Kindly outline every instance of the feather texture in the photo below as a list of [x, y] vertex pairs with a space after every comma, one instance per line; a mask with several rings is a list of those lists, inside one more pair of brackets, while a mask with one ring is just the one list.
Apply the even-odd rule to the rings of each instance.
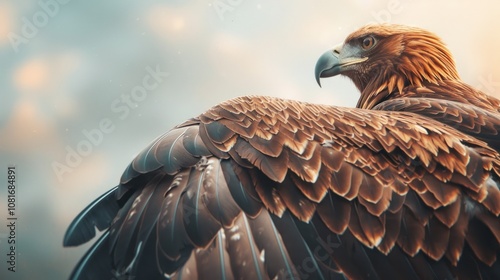
[[114, 197], [116, 191], [119, 187], [115, 187], [102, 195], [86, 207], [71, 223], [66, 232], [63, 243], [64, 246], [76, 246], [86, 242], [95, 237], [96, 233], [95, 228], [102, 230], [110, 226], [111, 222], [116, 215], [119, 209], [119, 206]]
[[[344, 43], [352, 52], [361, 51], [360, 41], [371, 36], [377, 39], [366, 59], [351, 64], [353, 71], [338, 70], [353, 80], [362, 93], [357, 108], [345, 108], [260, 96], [239, 97], [224, 102], [163, 134], [137, 156], [123, 173], [120, 184], [90, 204], [70, 225], [64, 240], [64, 246], [76, 246], [95, 237], [95, 228], [106, 231], [75, 268], [71, 279], [125, 278], [134, 277], [142, 279], [400, 279], [495, 279], [500, 278], [500, 121], [500, 101], [473, 89], [460, 81], [449, 51], [434, 34], [421, 29], [394, 25], [376, 25], [362, 28], [349, 36]], [[318, 75], [328, 74], [331, 69], [321, 69]]]

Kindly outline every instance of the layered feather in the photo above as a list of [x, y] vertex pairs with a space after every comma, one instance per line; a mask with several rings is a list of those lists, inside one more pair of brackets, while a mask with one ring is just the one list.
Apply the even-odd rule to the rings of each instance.
[[[499, 101], [472, 89], [459, 81], [448, 52], [437, 38], [418, 29], [383, 26], [362, 29], [347, 38], [347, 42], [374, 32], [388, 40], [386, 54], [410, 52], [398, 58], [404, 64], [391, 73], [397, 76], [372, 77], [369, 88], [359, 84], [362, 94], [358, 109], [319, 105], [262, 96], [241, 97], [226, 101], [162, 135], [136, 157], [124, 172], [119, 186], [105, 194], [87, 207], [70, 226], [65, 237], [65, 245], [79, 245], [95, 236], [95, 228], [108, 229], [75, 269], [71, 279], [137, 277], [143, 279], [281, 279], [300, 278], [329, 279], [443, 279], [500, 278], [500, 145], [496, 136], [500, 128]], [[428, 45], [415, 41], [403, 48], [396, 43], [420, 36], [438, 46], [435, 54], [429, 54], [432, 67], [422, 63], [423, 56], [417, 49]]]

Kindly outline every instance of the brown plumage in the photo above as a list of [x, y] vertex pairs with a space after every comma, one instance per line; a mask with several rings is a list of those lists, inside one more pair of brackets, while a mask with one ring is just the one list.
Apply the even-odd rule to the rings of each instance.
[[134, 278], [141, 279], [293, 279], [496, 279], [500, 278], [500, 141], [497, 135], [500, 128], [499, 101], [471, 88], [460, 80], [450, 53], [434, 34], [417, 28], [394, 25], [376, 25], [362, 28], [349, 36], [342, 46], [324, 54], [317, 63], [316, 79], [342, 74], [352, 79], [362, 94], [357, 108], [345, 108], [258, 96], [240, 97], [222, 103], [165, 133], [138, 155], [125, 171], [118, 186], [96, 200], [76, 218], [69, 228], [64, 241], [65, 246], [79, 245], [95, 236], [95, 226], [101, 230], [108, 228], [75, 269], [72, 279]]

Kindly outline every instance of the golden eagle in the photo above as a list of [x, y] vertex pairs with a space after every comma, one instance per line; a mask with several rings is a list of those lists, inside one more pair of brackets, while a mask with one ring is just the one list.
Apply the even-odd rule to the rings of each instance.
[[88, 241], [96, 235], [95, 227], [105, 231], [74, 269], [71, 279], [422, 279], [500, 279], [500, 101], [472, 88], [460, 80], [450, 52], [436, 35], [422, 29], [405, 26], [384, 24], [366, 26], [348, 36], [344, 43], [321, 56], [316, 65], [316, 79], [342, 74], [350, 78], [361, 92], [357, 108], [346, 108], [259, 96], [240, 97], [222, 103], [162, 135], [138, 155], [126, 169], [118, 185], [90, 204], [69, 226], [64, 241], [64, 246], [75, 246]]

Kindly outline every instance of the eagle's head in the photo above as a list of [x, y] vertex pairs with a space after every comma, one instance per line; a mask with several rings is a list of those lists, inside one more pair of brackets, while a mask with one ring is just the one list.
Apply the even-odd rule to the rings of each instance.
[[316, 65], [315, 73], [318, 84], [320, 78], [333, 76], [341, 74], [350, 78], [361, 92], [361, 99], [372, 97], [384, 91], [388, 94], [394, 91], [401, 91], [407, 86], [411, 85], [420, 86], [427, 82], [436, 84], [443, 80], [455, 80], [459, 78], [452, 55], [442, 41], [435, 34], [419, 28], [392, 24], [378, 24], [363, 27], [347, 37], [344, 43], [337, 46], [323, 54], [319, 59]]

